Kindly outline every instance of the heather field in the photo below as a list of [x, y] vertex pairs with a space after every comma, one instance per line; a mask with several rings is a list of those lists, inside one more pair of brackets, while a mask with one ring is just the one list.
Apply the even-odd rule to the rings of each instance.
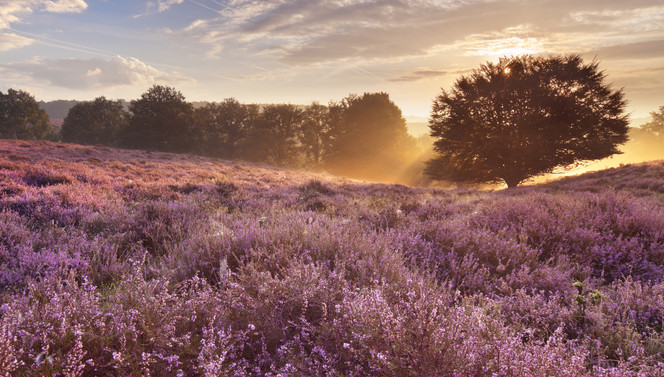
[[2, 140], [0, 150], [0, 376], [630, 376], [664, 376], [664, 162], [620, 167], [536, 186], [498, 191], [442, 190], [357, 182], [328, 176], [191, 156], [50, 143]]

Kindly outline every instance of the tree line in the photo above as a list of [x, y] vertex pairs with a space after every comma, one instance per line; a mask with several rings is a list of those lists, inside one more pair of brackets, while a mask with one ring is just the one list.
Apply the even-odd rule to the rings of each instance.
[[[348, 96], [337, 102], [299, 106], [288, 104], [261, 105], [240, 103], [232, 98], [195, 108], [177, 89], [156, 84], [131, 103], [126, 112], [121, 102], [99, 97], [92, 101], [79, 103], [71, 108], [58, 135], [62, 141], [181, 153], [191, 153], [221, 158], [265, 162], [276, 166], [322, 168], [339, 175], [382, 181], [403, 181], [404, 173], [410, 172], [409, 183], [423, 183], [415, 179], [421, 171], [434, 180], [475, 184], [503, 183], [512, 188], [534, 176], [568, 168], [621, 153], [619, 147], [635, 135], [641, 142], [640, 149], [648, 145], [642, 140], [659, 140], [656, 147], [661, 149], [664, 125], [664, 106], [652, 114], [653, 120], [635, 131], [630, 131], [625, 111], [626, 103], [622, 89], [612, 89], [596, 61], [585, 64], [579, 55], [541, 57], [522, 55], [484, 64], [456, 81], [451, 90], [445, 90], [434, 100], [429, 124], [433, 152], [425, 162], [417, 141], [408, 134], [402, 113], [385, 92]], [[0, 93], [0, 138], [56, 138], [48, 125], [48, 118], [28, 93], [11, 89], [5, 94]]]
[[[94, 100], [76, 103], [69, 111], [58, 133], [49, 132], [48, 117], [28, 93], [11, 89], [8, 95], [19, 96], [26, 109], [21, 113], [8, 109], [7, 113], [13, 113], [23, 122], [22, 133], [12, 131], [2, 123], [2, 138], [59, 139], [64, 142], [192, 154], [214, 157], [267, 163], [277, 166], [290, 167], [323, 168], [333, 173], [359, 178], [382, 180], [400, 180], [397, 175], [407, 168], [399, 169], [419, 151], [417, 141], [408, 134], [405, 121], [400, 110], [387, 93], [365, 93], [361, 95], [350, 95], [339, 101], [324, 105], [315, 102], [307, 106], [287, 104], [244, 104], [232, 98], [198, 107], [187, 101], [181, 92], [169, 86], [154, 85], [137, 99], [130, 102], [127, 111], [121, 101], [99, 97]], [[35, 129], [37, 123], [43, 130], [39, 132], [26, 132]]]

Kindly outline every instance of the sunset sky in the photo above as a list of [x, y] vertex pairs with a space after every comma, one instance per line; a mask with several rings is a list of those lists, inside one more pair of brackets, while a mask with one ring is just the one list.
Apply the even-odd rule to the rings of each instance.
[[496, 61], [500, 56], [518, 54], [582, 53], [587, 60], [597, 59], [616, 87], [624, 87], [633, 118], [642, 118], [664, 104], [664, 3], [660, 0], [350, 0], [51, 0], [0, 0], [0, 91], [13, 87], [27, 90], [39, 100], [69, 99], [88, 100], [104, 94], [107, 98], [135, 99], [154, 83], [177, 87], [190, 101], [236, 98], [241, 102], [306, 104], [340, 99], [351, 93], [386, 91], [405, 114], [427, 117], [434, 97], [460, 76], [487, 61]]

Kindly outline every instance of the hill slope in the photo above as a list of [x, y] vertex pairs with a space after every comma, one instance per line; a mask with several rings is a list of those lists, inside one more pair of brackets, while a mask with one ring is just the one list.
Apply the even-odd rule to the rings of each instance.
[[664, 161], [653, 161], [645, 163], [629, 164], [572, 177], [566, 177], [550, 183], [544, 186], [556, 190], [598, 192], [608, 190], [628, 192], [641, 197], [649, 197], [664, 194]]
[[[158, 375], [162, 376], [271, 375], [524, 375], [609, 376], [662, 375], [664, 296], [664, 209], [660, 189], [662, 164], [631, 166], [539, 186], [495, 192], [429, 190], [396, 185], [363, 184], [332, 177], [188, 156], [38, 142], [0, 141], [0, 369], [12, 375]], [[650, 182], [643, 190], [638, 181]]]

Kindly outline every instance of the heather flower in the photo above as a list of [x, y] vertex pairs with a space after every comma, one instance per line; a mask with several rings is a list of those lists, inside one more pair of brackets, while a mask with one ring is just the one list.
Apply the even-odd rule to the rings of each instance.
[[155, 376], [282, 375], [467, 375], [664, 376], [664, 311], [664, 205], [653, 181], [661, 181], [662, 164], [608, 171], [603, 178], [629, 177], [629, 181], [594, 185], [593, 176], [500, 192], [419, 189], [396, 185], [363, 184], [332, 177], [194, 157], [53, 144], [30, 144], [28, 150], [11, 141], [0, 141], [0, 185], [0, 375], [151, 375]]

